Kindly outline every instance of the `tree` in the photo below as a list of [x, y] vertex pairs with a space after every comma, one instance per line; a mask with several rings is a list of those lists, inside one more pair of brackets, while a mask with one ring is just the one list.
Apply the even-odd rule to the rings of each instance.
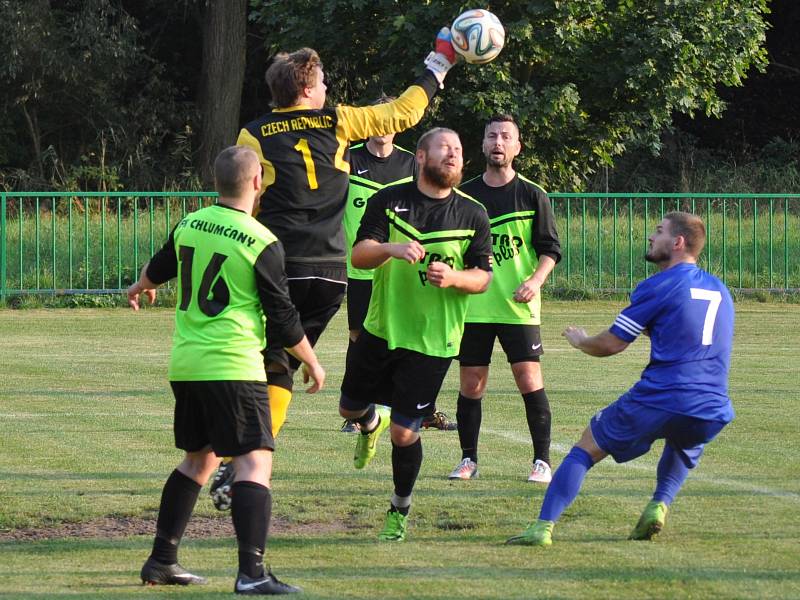
[[[717, 85], [740, 85], [749, 68], [763, 69], [766, 63], [765, 43], [767, 0], [616, 0], [508, 0], [488, 5], [506, 26], [506, 47], [497, 60], [486, 66], [459, 65], [448, 78], [446, 90], [422, 125], [450, 124], [460, 131], [472, 162], [471, 170], [477, 172], [484, 164], [478, 152], [483, 120], [495, 112], [511, 112], [517, 116], [526, 150], [518, 163], [520, 169], [550, 187], [566, 190], [583, 188], [588, 177], [600, 166], [608, 165], [629, 146], [646, 146], [658, 152], [662, 130], [670, 125], [673, 113], [719, 115], [724, 106], [717, 92]], [[405, 4], [391, 0], [296, 0], [291, 3], [267, 0], [254, 9], [253, 19], [269, 34], [270, 51], [310, 46], [320, 51], [335, 100], [349, 102], [374, 96], [378, 91], [399, 92], [421, 68], [421, 59], [430, 47], [437, 26], [449, 23], [463, 5], [444, 0]]]
[[0, 87], [0, 165], [0, 186], [27, 189], [96, 189], [170, 187], [183, 167], [184, 148], [193, 108], [179, 102], [176, 91], [160, 62], [153, 60], [143, 47], [136, 19], [123, 9], [119, 0], [32, 0], [28, 2], [0, 0]]
[[239, 114], [245, 71], [247, 0], [228, 0], [222, 2], [212, 1], [206, 2], [203, 24], [203, 62], [198, 100], [202, 123], [197, 165], [203, 181], [208, 185], [213, 182], [213, 163], [219, 151], [235, 142], [239, 126]]

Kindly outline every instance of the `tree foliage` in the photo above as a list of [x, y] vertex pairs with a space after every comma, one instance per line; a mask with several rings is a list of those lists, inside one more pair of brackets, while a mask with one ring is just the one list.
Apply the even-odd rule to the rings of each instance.
[[141, 44], [141, 35], [136, 21], [113, 0], [65, 0], [51, 3], [47, 0], [0, 0], [0, 83], [0, 130], [6, 133], [0, 141], [0, 164], [7, 165], [3, 170], [3, 185], [26, 189], [114, 189], [124, 186], [168, 186], [185, 165], [180, 148], [193, 109], [179, 104], [174, 89], [161, 64], [152, 60]]
[[[216, 149], [236, 134], [236, 86], [243, 89], [240, 120], [246, 121], [267, 109], [263, 73], [268, 55], [311, 45], [323, 55], [332, 102], [367, 103], [381, 92], [398, 93], [420, 73], [437, 29], [470, 5], [444, 0], [248, 0], [182, 0], [0, 0], [0, 189], [163, 189], [199, 187], [201, 173]], [[764, 68], [767, 0], [505, 0], [486, 4], [507, 26], [507, 46], [496, 61], [486, 66], [458, 65], [448, 77], [446, 86], [417, 130], [399, 139], [410, 145], [421, 130], [437, 123], [460, 131], [474, 174], [484, 166], [479, 147], [484, 119], [496, 112], [513, 112], [519, 119], [525, 147], [518, 168], [552, 189], [583, 189], [595, 171], [632, 147], [657, 150], [675, 115], [719, 115], [726, 86], [740, 85], [748, 70]], [[237, 22], [241, 41], [241, 10], [248, 10], [245, 84], [241, 83], [241, 64], [223, 56], [225, 23]], [[208, 7], [225, 8], [216, 42], [207, 38]], [[241, 61], [241, 42], [226, 55]], [[226, 75], [228, 85], [216, 85], [214, 72]], [[775, 2], [775, 7], [790, 15], [784, 4]]]
[[[613, 158], [633, 146], [645, 146], [658, 152], [661, 132], [670, 125], [673, 113], [718, 115], [725, 108], [717, 92], [718, 85], [740, 85], [750, 68], [764, 69], [767, 0], [511, 0], [487, 4], [506, 27], [506, 47], [497, 60], [485, 66], [460, 65], [450, 73], [444, 91], [422, 125], [443, 124], [460, 131], [475, 173], [483, 167], [478, 150], [484, 120], [496, 111], [516, 114], [526, 148], [518, 163], [519, 169], [553, 189], [581, 189], [597, 167], [613, 164]], [[253, 3], [253, 19], [268, 35], [270, 52], [310, 45], [321, 53], [334, 100], [357, 103], [382, 91], [398, 93], [419, 73], [436, 31], [469, 5], [441, 0], [402, 3], [395, 0], [268, 0]]]

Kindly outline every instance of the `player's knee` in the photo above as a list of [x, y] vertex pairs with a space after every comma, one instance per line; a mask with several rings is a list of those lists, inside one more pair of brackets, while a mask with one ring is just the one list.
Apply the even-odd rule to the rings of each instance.
[[514, 376], [516, 385], [521, 393], [529, 393], [544, 388], [544, 383], [539, 362], [529, 361], [512, 364], [512, 372]]
[[487, 383], [487, 378], [478, 373], [476, 373], [463, 369], [460, 380], [460, 393], [467, 398], [478, 399], [484, 395]]
[[396, 424], [392, 423], [390, 434], [393, 445], [401, 447], [406, 447], [416, 443], [420, 436], [418, 432]]
[[182, 473], [199, 484], [204, 485], [219, 465], [219, 458], [211, 452], [194, 452], [187, 453], [179, 468]]

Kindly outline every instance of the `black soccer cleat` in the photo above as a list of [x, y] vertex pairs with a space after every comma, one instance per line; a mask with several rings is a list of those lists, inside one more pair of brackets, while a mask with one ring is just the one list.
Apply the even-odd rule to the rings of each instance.
[[433, 428], [446, 431], [453, 431], [458, 429], [457, 423], [449, 419], [445, 413], [437, 411], [423, 418], [421, 426], [426, 429]]
[[230, 509], [232, 499], [231, 486], [234, 484], [235, 472], [233, 461], [223, 462], [219, 467], [214, 477], [211, 485], [209, 491], [214, 507], [218, 510], [225, 511]]
[[234, 589], [235, 594], [254, 595], [281, 595], [302, 592], [301, 588], [279, 581], [270, 570], [264, 576], [257, 578], [251, 578], [241, 573], [238, 574]]
[[341, 427], [340, 431], [344, 433], [356, 433], [360, 432], [360, 428], [358, 424], [353, 420], [345, 419]]
[[161, 563], [150, 557], [144, 564], [141, 570], [140, 576], [144, 585], [202, 585], [207, 583], [206, 579], [200, 576], [192, 574], [177, 563], [171, 564], [167, 564]]

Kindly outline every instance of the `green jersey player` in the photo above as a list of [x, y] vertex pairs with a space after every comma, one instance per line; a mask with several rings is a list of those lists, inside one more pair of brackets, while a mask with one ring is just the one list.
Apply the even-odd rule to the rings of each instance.
[[163, 489], [153, 549], [140, 574], [144, 584], [203, 584], [206, 580], [185, 570], [177, 562], [178, 547], [201, 489], [219, 463], [219, 456], [232, 456], [237, 474], [232, 484], [232, 516], [239, 549], [239, 573], [233, 590], [238, 593], [271, 594], [296, 592], [300, 589], [282, 582], [264, 568], [263, 561], [272, 502], [270, 487], [274, 441], [262, 353], [265, 343], [265, 318], [272, 320], [293, 353], [304, 365], [304, 372], [315, 381], [309, 392], [320, 390], [326, 377], [301, 326], [299, 316], [290, 300], [284, 267], [282, 246], [273, 234], [250, 215], [261, 186], [261, 169], [256, 152], [236, 145], [220, 152], [214, 167], [219, 203], [184, 216], [163, 246], [142, 269], [139, 280], [128, 288], [129, 305], [137, 311], [142, 293], [153, 303], [157, 286], [177, 276], [179, 297], [168, 377], [175, 397], [175, 445], [186, 452], [183, 460], [169, 477]]
[[[454, 189], [460, 180], [463, 164], [461, 143], [456, 132], [438, 127], [420, 137], [416, 153], [419, 175], [415, 182], [386, 187], [370, 199], [353, 248], [352, 263], [357, 268], [375, 269], [373, 289], [363, 331], [351, 348], [341, 389], [340, 415], [357, 421], [360, 427], [354, 459], [355, 468], [364, 468], [375, 454], [379, 435], [390, 426], [394, 490], [380, 539], [399, 542], [405, 538], [412, 491], [422, 462], [422, 446], [418, 431], [424, 416], [434, 412], [436, 398], [453, 357], [457, 354], [470, 294], [483, 293], [491, 280], [491, 248], [489, 224], [485, 209], [477, 202]], [[374, 402], [391, 407], [391, 415], [376, 413]]]
[[457, 416], [462, 453], [462, 460], [449, 475], [449, 479], [471, 479], [478, 475], [478, 441], [482, 412], [482, 400], [487, 385], [490, 362], [495, 339], [499, 339], [509, 362], [518, 389], [522, 396], [533, 447], [533, 461], [528, 481], [546, 483], [551, 479], [550, 439], [551, 415], [539, 361], [543, 350], [539, 328], [541, 323], [541, 288], [561, 256], [558, 236], [549, 199], [542, 188], [515, 172], [512, 162], [521, 150], [518, 127], [510, 115], [496, 115], [486, 124], [482, 147], [487, 163], [485, 173], [461, 186], [462, 190], [486, 206], [491, 225], [494, 265], [493, 282], [486, 294], [471, 298], [460, 353], [460, 391], [457, 403]]

